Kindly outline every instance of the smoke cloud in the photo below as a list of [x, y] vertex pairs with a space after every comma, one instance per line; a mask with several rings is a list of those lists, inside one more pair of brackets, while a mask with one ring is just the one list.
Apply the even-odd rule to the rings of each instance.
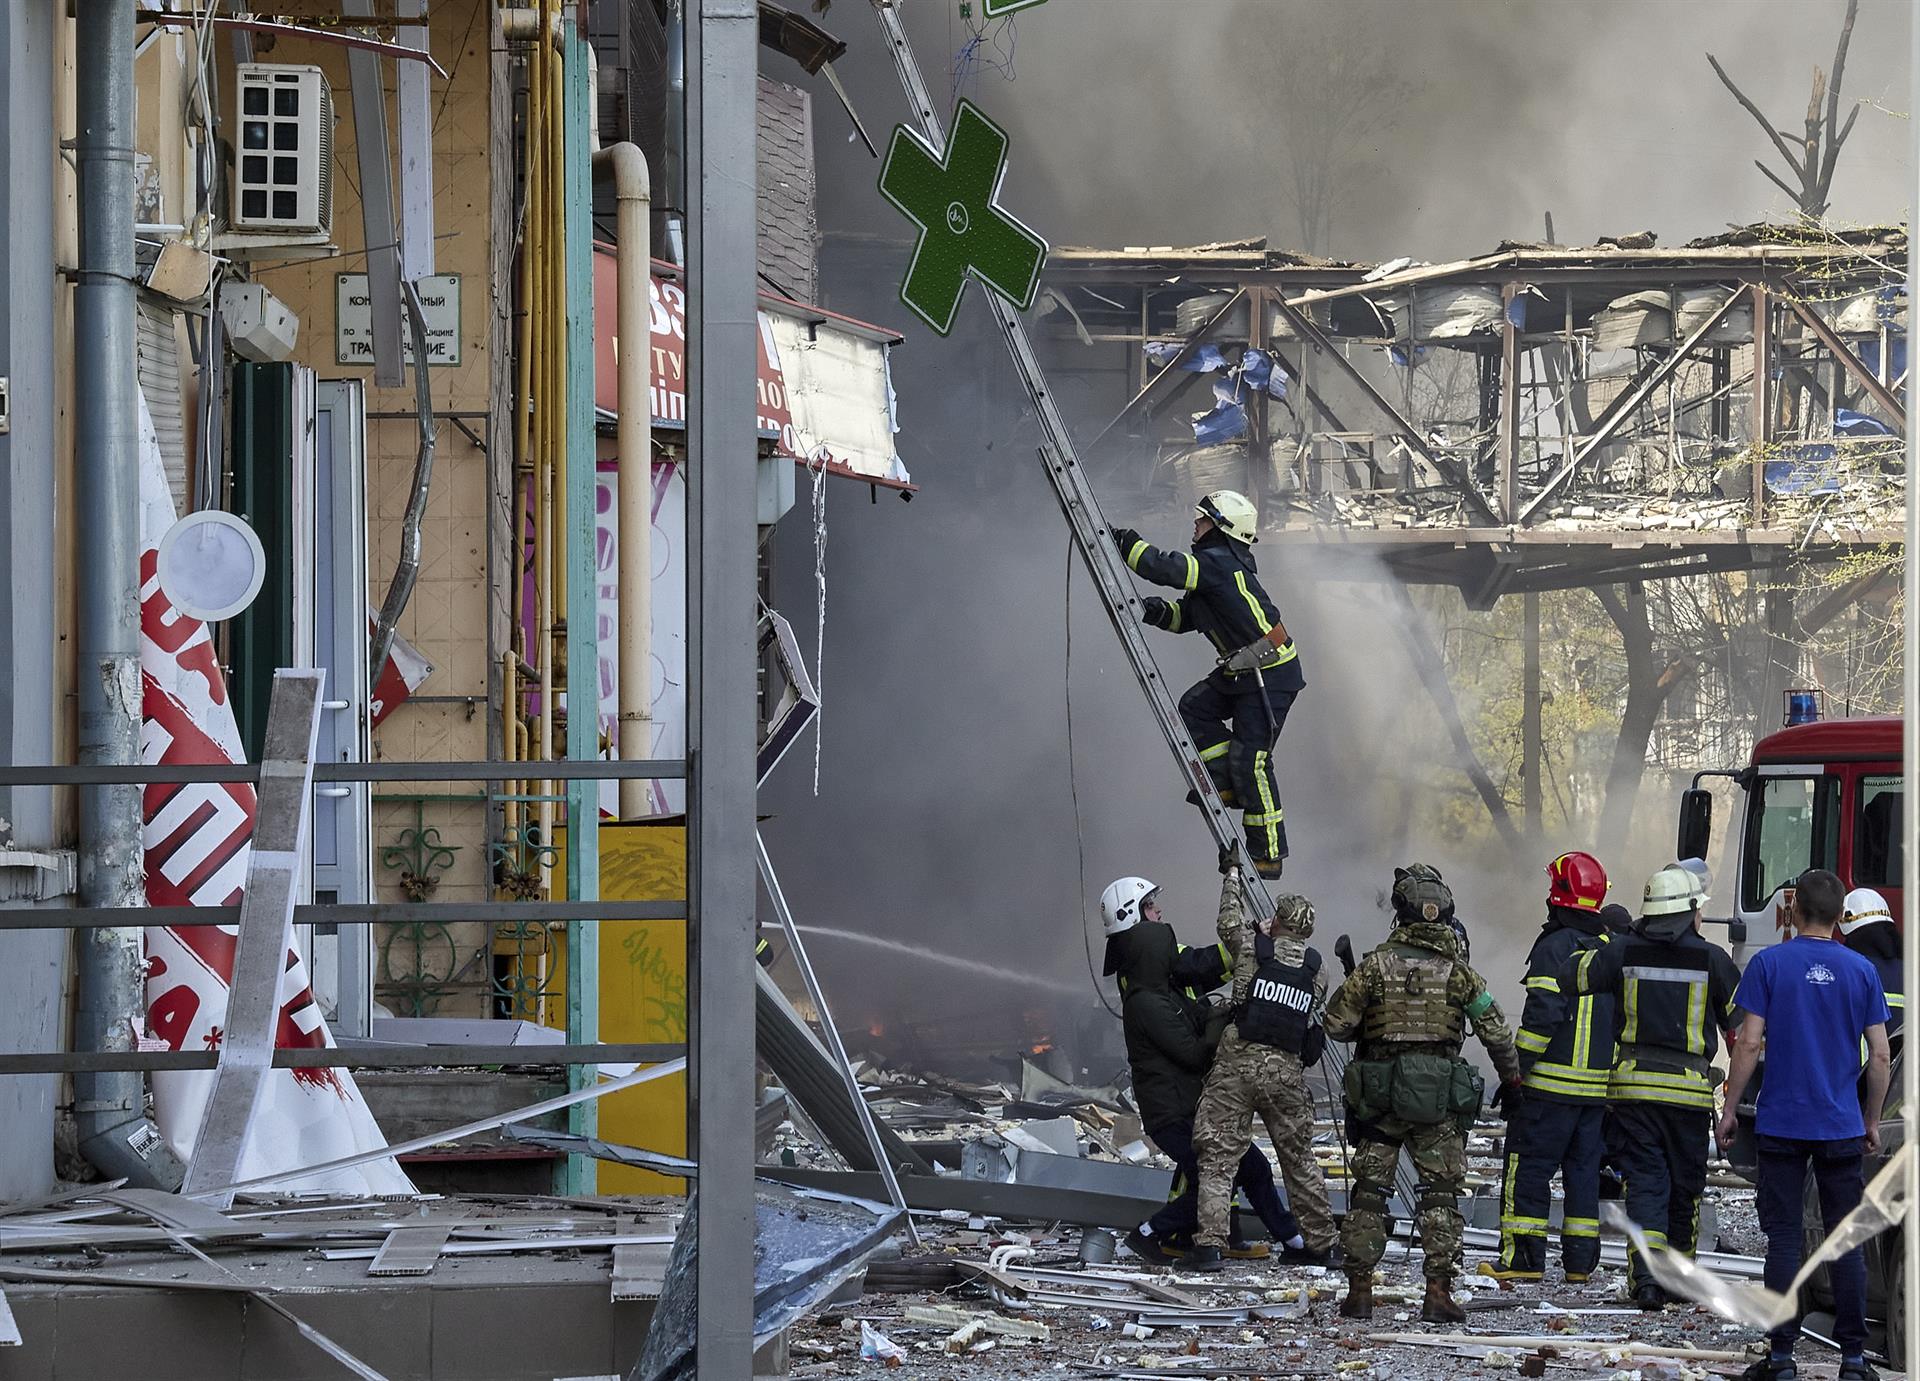
[[[907, 227], [876, 193], [877, 164], [835, 138], [846, 122], [823, 83], [815, 97], [826, 306], [904, 329], [894, 362], [903, 455], [924, 491], [910, 504], [828, 480], [824, 754], [819, 799], [797, 753], [761, 794], [770, 844], [799, 919], [1081, 985], [1083, 1002], [822, 935], [809, 945], [843, 1025], [932, 1022], [1016, 1049], [1038, 1020], [1069, 1029], [1091, 1007], [1102, 942], [1094, 903], [1108, 880], [1129, 873], [1153, 878], [1183, 940], [1207, 943], [1218, 889], [1212, 848], [1076, 555], [1068, 598], [1069, 534], [1034, 456], [1038, 432], [977, 299], [949, 341], [915, 326], [895, 298]], [[1761, 105], [1784, 122], [1803, 109], [1812, 63], [1829, 63], [1843, 5], [1780, 0], [1455, 0], [1451, 3], [1285, 0], [1054, 0], [1017, 18], [1008, 82], [1006, 45], [978, 53], [963, 89], [1011, 130], [1014, 158], [1002, 200], [1058, 244], [1180, 244], [1266, 233], [1277, 246], [1301, 242], [1293, 158], [1302, 139], [1337, 140], [1329, 255], [1445, 259], [1488, 250], [1501, 238], [1539, 239], [1547, 211], [1566, 244], [1651, 227], [1669, 244], [1785, 211], [1785, 198], [1751, 167], [1764, 139], [1718, 84], [1701, 55], [1710, 48]], [[1307, 683], [1276, 753], [1293, 852], [1283, 887], [1314, 899], [1323, 951], [1344, 930], [1362, 950], [1383, 936], [1392, 865], [1422, 858], [1445, 870], [1476, 937], [1475, 959], [1515, 1017], [1520, 966], [1542, 909], [1544, 863], [1462, 853], [1406, 784], [1452, 770], [1448, 740], [1407, 660], [1385, 586], [1317, 581], [1306, 553], [1261, 544], [1262, 574], [1302, 647]], [[1835, 183], [1835, 218], [1868, 223], [1906, 216], [1906, 122], [1870, 108], [1860, 116]], [[1890, 0], [1864, 0], [1846, 74], [1848, 97], [1905, 107], [1908, 9]], [[863, 3], [844, 3], [825, 17], [853, 49], [837, 66], [879, 141], [906, 110]], [[813, 532], [798, 514], [774, 535], [774, 600], [813, 648]], [[968, 32], [952, 2], [915, 0], [905, 14], [936, 97], [945, 95]], [[1138, 479], [1101, 478], [1107, 514], [1166, 546], [1185, 543], [1184, 519], [1135, 515], [1124, 494]], [[1199, 639], [1150, 635], [1176, 693], [1212, 663]], [[1615, 898], [1633, 904], [1652, 855], [1644, 846], [1616, 872]], [[1642, 811], [1670, 810], [1650, 774]], [[1072, 758], [1067, 734], [1069, 628], [1072, 647]], [[1332, 128], [1320, 112], [1335, 101], [1352, 114]]]

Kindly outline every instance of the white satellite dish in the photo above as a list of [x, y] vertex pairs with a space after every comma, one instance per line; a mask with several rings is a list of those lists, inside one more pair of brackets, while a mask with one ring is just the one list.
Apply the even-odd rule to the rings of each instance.
[[251, 526], [232, 514], [216, 510], [202, 510], [177, 521], [162, 538], [157, 555], [158, 576], [164, 593], [177, 611], [208, 623], [230, 619], [247, 608], [261, 591], [266, 572], [265, 550]]

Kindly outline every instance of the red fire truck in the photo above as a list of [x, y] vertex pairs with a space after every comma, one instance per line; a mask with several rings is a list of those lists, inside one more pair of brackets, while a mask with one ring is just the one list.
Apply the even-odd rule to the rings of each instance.
[[[1719, 869], [1709, 915], [1725, 918], [1733, 956], [1742, 966], [1754, 951], [1786, 937], [1790, 883], [1804, 869], [1821, 866], [1838, 874], [1847, 888], [1871, 887], [1884, 896], [1897, 923], [1903, 924], [1903, 811], [1902, 720], [1894, 716], [1819, 720], [1806, 692], [1790, 695], [1805, 718], [1759, 740], [1748, 766], [1740, 770], [1700, 772], [1682, 799], [1678, 835], [1679, 858], [1709, 858], [1714, 797], [1699, 785], [1708, 776], [1729, 776], [1742, 791], [1729, 870]], [[1896, 1366], [1906, 1357], [1903, 1231], [1892, 1229], [1866, 1244], [1869, 1314], [1883, 1324], [1882, 1345]], [[1866, 1166], [1870, 1178], [1904, 1139], [1899, 1096], [1904, 1042], [1896, 1042], [1893, 1083], [1881, 1125], [1883, 1151]], [[1752, 1135], [1755, 1097], [1764, 1078], [1764, 1061], [1740, 1108], [1740, 1131], [1728, 1153], [1735, 1170], [1750, 1179], [1756, 1171]], [[1811, 1185], [1803, 1215], [1808, 1252], [1824, 1237]], [[1831, 1307], [1824, 1267], [1810, 1284], [1817, 1307]]]

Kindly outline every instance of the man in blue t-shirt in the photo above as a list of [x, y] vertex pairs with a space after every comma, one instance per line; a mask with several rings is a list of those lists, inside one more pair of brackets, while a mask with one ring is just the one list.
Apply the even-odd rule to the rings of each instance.
[[[1737, 1107], [1764, 1047], [1768, 1067], [1757, 1105], [1758, 1215], [1768, 1239], [1764, 1277], [1767, 1288], [1784, 1293], [1801, 1266], [1803, 1188], [1811, 1162], [1823, 1222], [1828, 1231], [1859, 1204], [1863, 1191], [1863, 1153], [1880, 1150], [1879, 1121], [1889, 1081], [1888, 1005], [1873, 963], [1836, 942], [1835, 928], [1842, 918], [1844, 887], [1834, 872], [1813, 868], [1796, 879], [1791, 915], [1795, 936], [1760, 952], [1748, 963], [1734, 1001], [1747, 1014], [1734, 1044], [1718, 1136], [1723, 1147], [1732, 1144]], [[1830, 1263], [1835, 1303], [1834, 1335], [1843, 1355], [1838, 1381], [1878, 1381], [1865, 1359], [1865, 1265], [1859, 1248]], [[1792, 1351], [1800, 1331], [1798, 1318], [1771, 1333], [1769, 1357], [1747, 1369], [1743, 1381], [1789, 1381], [1797, 1375]], [[1860, 1074], [1862, 1038], [1869, 1053], [1865, 1079]]]

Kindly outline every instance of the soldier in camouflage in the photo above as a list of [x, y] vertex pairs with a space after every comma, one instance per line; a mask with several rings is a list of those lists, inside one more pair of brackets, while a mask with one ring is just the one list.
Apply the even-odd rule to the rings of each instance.
[[1521, 1075], [1512, 1033], [1482, 978], [1467, 964], [1460, 938], [1451, 925], [1452, 894], [1433, 868], [1396, 869], [1395, 926], [1384, 945], [1368, 953], [1327, 1004], [1324, 1025], [1331, 1040], [1357, 1040], [1358, 1048], [1344, 1075], [1348, 1137], [1354, 1144], [1350, 1198], [1342, 1236], [1349, 1287], [1339, 1312], [1347, 1318], [1370, 1318], [1373, 1309], [1372, 1276], [1390, 1235], [1389, 1194], [1400, 1147], [1407, 1146], [1419, 1181], [1415, 1219], [1422, 1245], [1427, 1286], [1421, 1317], [1430, 1322], [1459, 1323], [1466, 1317], [1450, 1293], [1465, 1229], [1457, 1201], [1464, 1188], [1466, 1132], [1482, 1104], [1482, 1079], [1460, 1054], [1468, 1022], [1489, 1053], [1509, 1099], [1517, 1097]]
[[1257, 1112], [1269, 1132], [1305, 1248], [1283, 1255], [1283, 1261], [1325, 1265], [1332, 1261], [1337, 1232], [1322, 1172], [1312, 1154], [1313, 1106], [1306, 1084], [1305, 1067], [1317, 1061], [1326, 1039], [1318, 1019], [1326, 984], [1319, 953], [1305, 945], [1313, 930], [1314, 908], [1304, 896], [1281, 896], [1271, 921], [1260, 925], [1245, 923], [1240, 870], [1230, 867], [1217, 922], [1221, 944], [1233, 957], [1232, 1017], [1207, 1076], [1195, 1120], [1195, 1144], [1199, 1154], [1198, 1232], [1186, 1265], [1195, 1270], [1219, 1270], [1228, 1235], [1235, 1172], [1250, 1143], [1252, 1119]]

